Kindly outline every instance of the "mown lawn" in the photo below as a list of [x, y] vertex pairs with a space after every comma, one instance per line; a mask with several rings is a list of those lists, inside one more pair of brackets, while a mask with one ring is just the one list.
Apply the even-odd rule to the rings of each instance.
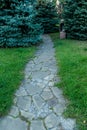
[[29, 60], [30, 59], [34, 56], [35, 48], [36, 47], [32, 47], [28, 48], [21, 48], [5, 49], [0, 49], [0, 116], [6, 115], [9, 110], [12, 104], [15, 90], [17, 89], [21, 82], [23, 78], [23, 72], [25, 65]]
[[56, 57], [59, 68], [60, 66], [60, 70], [59, 74], [61, 78], [61, 83], [56, 85], [59, 87], [59, 86], [63, 89], [64, 93], [64, 94], [69, 101], [69, 105], [65, 113], [65, 116], [70, 116], [68, 117], [76, 118], [77, 119], [77, 123], [79, 128], [79, 130], [87, 130], [87, 41], [83, 41], [69, 40], [61, 40], [58, 38], [58, 34], [57, 33], [55, 34], [51, 34], [52, 39], [54, 43], [56, 51]]

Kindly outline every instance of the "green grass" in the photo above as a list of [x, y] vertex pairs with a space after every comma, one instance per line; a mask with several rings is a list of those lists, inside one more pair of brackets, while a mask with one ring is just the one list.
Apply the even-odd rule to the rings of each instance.
[[5, 49], [0, 49], [0, 116], [2, 116], [8, 113], [13, 102], [13, 100], [14, 94], [16, 90], [20, 84], [23, 78], [23, 72], [25, 65], [29, 60], [30, 58], [34, 56], [35, 48], [36, 47], [32, 47], [28, 48], [21, 48]]
[[76, 119], [78, 124], [79, 130], [87, 130], [87, 41], [83, 41], [69, 40], [60, 40], [57, 33], [53, 34], [51, 34], [52, 39], [54, 43], [56, 51], [56, 57], [59, 68], [60, 66], [60, 70], [59, 74], [61, 78], [61, 83], [56, 85], [59, 86], [63, 89], [64, 94], [69, 101], [69, 104], [65, 113], [65, 116], [71, 117]]

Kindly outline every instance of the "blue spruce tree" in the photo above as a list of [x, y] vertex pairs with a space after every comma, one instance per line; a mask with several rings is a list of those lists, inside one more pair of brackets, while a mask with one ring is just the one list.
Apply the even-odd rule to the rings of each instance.
[[2, 5], [1, 7], [0, 14], [0, 47], [18, 47], [22, 46], [20, 47], [30, 46], [30, 45], [38, 43], [41, 39], [41, 35], [43, 31], [42, 32], [41, 28], [40, 24], [36, 23], [35, 24], [36, 15], [37, 15], [36, 11], [33, 7], [30, 2], [25, 2], [18, 0], [13, 1], [15, 0], [5, 0]]

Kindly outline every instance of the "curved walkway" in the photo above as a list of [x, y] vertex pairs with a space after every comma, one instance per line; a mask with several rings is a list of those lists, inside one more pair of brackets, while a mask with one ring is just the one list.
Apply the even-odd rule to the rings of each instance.
[[14, 101], [14, 105], [11, 110], [11, 111], [8, 116], [0, 119], [0, 130], [75, 130], [75, 120], [71, 119], [65, 119], [63, 116], [63, 112], [66, 107], [66, 101], [63, 96], [61, 90], [55, 87], [55, 83], [58, 82], [59, 82], [59, 78], [57, 76], [57, 68], [55, 58], [55, 54], [52, 41], [48, 35], [44, 35], [43, 38], [43, 44], [39, 46], [39, 48], [35, 56], [35, 58], [28, 63], [25, 70], [25, 78], [18, 91], [16, 92]]

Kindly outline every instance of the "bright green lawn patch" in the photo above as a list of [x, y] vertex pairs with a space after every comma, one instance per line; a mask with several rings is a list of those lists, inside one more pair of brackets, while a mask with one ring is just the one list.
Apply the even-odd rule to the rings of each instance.
[[[61, 81], [60, 86], [62, 87], [64, 91], [64, 95], [66, 95], [66, 96], [70, 102], [66, 112], [65, 113], [66, 116], [70, 116], [71, 117], [76, 118], [79, 126], [79, 130], [87, 130], [87, 41], [83, 41], [69, 40], [61, 40], [58, 38], [58, 34], [57, 33], [55, 34], [51, 34], [52, 39], [53, 39], [56, 50], [56, 58], [58, 62], [59, 67], [60, 65], [60, 70], [59, 75], [60, 73]], [[59, 85], [60, 84], [56, 85], [59, 86]]]
[[23, 79], [23, 73], [24, 67], [25, 65], [34, 54], [35, 50], [35, 47], [32, 47], [28, 48], [21, 48], [5, 49], [0, 49], [0, 116], [5, 115], [8, 111], [10, 108], [12, 104], [15, 90], [17, 89], [20, 84], [22, 79]]

